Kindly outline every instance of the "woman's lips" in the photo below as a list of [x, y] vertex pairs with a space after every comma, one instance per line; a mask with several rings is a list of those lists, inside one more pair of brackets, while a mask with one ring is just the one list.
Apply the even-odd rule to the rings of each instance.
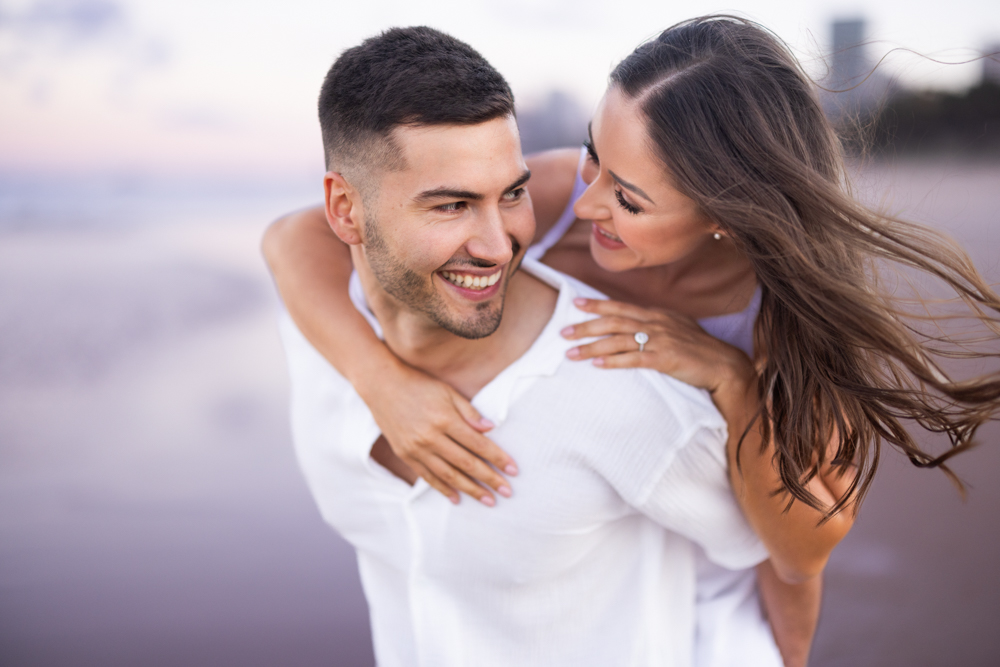
[[596, 223], [592, 223], [592, 234], [597, 243], [604, 248], [611, 250], [619, 250], [627, 247], [620, 238], [601, 229]]

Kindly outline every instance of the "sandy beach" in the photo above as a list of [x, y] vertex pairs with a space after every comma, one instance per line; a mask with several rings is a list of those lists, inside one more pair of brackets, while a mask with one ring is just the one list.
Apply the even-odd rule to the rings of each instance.
[[[20, 667], [333, 665], [348, 667], [373, 665], [366, 610], [351, 549], [321, 521], [296, 465], [289, 437], [286, 370], [275, 324], [277, 300], [258, 251], [260, 234], [273, 216], [303, 202], [282, 200], [237, 214], [183, 209], [154, 222], [103, 224], [98, 211], [87, 224], [50, 224], [15, 207], [3, 208], [0, 235], [0, 664]], [[959, 458], [953, 468], [970, 486], [966, 502], [940, 472], [918, 470], [890, 450], [855, 528], [834, 554], [827, 571], [823, 616], [811, 663], [816, 667], [993, 666], [1000, 655], [1000, 570], [1000, 484], [1000, 426], [995, 421], [981, 431], [979, 448]], [[865, 172], [860, 193], [907, 217], [947, 230], [966, 246], [991, 284], [1000, 281], [1000, 165], [938, 160], [874, 167]]]

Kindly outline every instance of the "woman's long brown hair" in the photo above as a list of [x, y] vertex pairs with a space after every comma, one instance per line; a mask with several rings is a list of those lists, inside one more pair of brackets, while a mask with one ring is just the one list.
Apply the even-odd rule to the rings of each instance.
[[[959, 246], [938, 231], [875, 213], [853, 199], [848, 188], [842, 146], [822, 111], [810, 81], [781, 40], [753, 22], [730, 16], [708, 16], [677, 24], [641, 46], [617, 66], [611, 76], [612, 85], [639, 104], [648, 121], [651, 146], [677, 188], [694, 200], [709, 218], [720, 226], [752, 263], [763, 295], [756, 331], [763, 363], [759, 378], [764, 446], [770, 441], [784, 488], [795, 498], [832, 515], [850, 505], [856, 507], [871, 485], [884, 441], [900, 449], [918, 466], [944, 468], [944, 461], [971, 446], [974, 432], [1000, 408], [1000, 374], [953, 382], [934, 359], [978, 355], [1000, 357], [1000, 300]], [[925, 325], [938, 325], [947, 316], [927, 314], [915, 320], [878, 280], [887, 263], [928, 273], [951, 288], [976, 321], [987, 326], [989, 352], [970, 351], [956, 339]], [[827, 464], [859, 470], [847, 494], [833, 508], [825, 507], [806, 488], [807, 483]], [[924, 450], [903, 425], [909, 422], [948, 436], [950, 447], [938, 456]], [[835, 456], [828, 455], [830, 442], [837, 443]]]

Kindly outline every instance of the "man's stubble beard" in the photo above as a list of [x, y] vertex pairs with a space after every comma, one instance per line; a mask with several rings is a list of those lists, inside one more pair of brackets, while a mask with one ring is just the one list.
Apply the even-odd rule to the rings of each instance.
[[[503, 285], [500, 303], [488, 302], [477, 304], [477, 315], [470, 319], [458, 320], [450, 316], [442, 296], [434, 291], [423, 276], [409, 269], [393, 256], [374, 216], [369, 216], [366, 223], [364, 249], [370, 268], [384, 291], [404, 305], [427, 316], [438, 326], [453, 334], [466, 339], [480, 339], [493, 334], [501, 323], [507, 286]], [[472, 259], [468, 263], [473, 266], [488, 267], [493, 264]], [[512, 265], [507, 274], [505, 282], [513, 275], [518, 267]], [[520, 248], [516, 241], [512, 241], [514, 245], [513, 251], [516, 258]]]

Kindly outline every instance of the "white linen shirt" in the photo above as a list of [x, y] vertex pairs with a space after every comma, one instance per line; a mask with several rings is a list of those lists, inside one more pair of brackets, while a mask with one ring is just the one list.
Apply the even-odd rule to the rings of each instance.
[[[515, 494], [491, 509], [467, 500], [456, 507], [420, 479], [412, 487], [371, 460], [370, 449], [381, 433], [368, 408], [346, 380], [311, 347], [285, 313], [280, 323], [290, 369], [293, 437], [299, 462], [324, 518], [356, 548], [362, 583], [369, 603], [376, 660], [381, 667], [444, 667], [530, 665], [688, 666], [693, 664], [696, 547], [723, 568], [747, 568], [767, 558], [766, 551], [746, 522], [731, 492], [726, 473], [725, 424], [706, 393], [648, 369], [602, 370], [565, 359], [565, 351], [577, 343], [561, 338], [560, 329], [583, 318], [571, 303], [575, 296], [600, 297], [594, 290], [537, 262], [526, 260], [521, 268], [560, 291], [554, 314], [531, 348], [474, 396], [472, 404], [497, 425], [488, 435], [519, 462]], [[380, 334], [355, 276], [351, 290], [355, 304]]]

